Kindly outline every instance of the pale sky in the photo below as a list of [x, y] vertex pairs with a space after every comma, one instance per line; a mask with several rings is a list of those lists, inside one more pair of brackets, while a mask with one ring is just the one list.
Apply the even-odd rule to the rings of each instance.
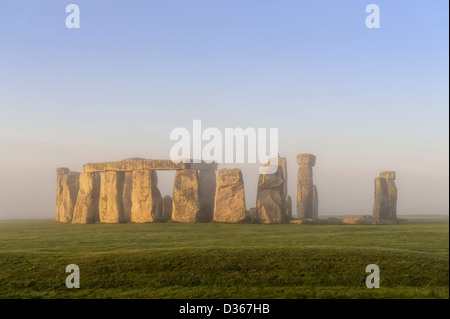
[[[203, 128], [279, 128], [279, 153], [288, 160], [288, 191], [295, 203], [297, 166], [296, 153], [311, 153], [318, 156], [313, 176], [319, 192], [320, 215], [342, 215], [371, 214], [373, 202], [373, 180], [383, 170], [394, 170], [397, 174], [398, 214], [449, 214], [449, 100], [448, 1], [277, 1], [273, 0], [163, 1], [0, 1], [0, 219], [23, 218], [52, 218], [54, 214], [56, 181], [55, 168], [64, 166], [79, 172], [84, 163], [119, 160], [131, 157], [168, 159], [173, 142], [168, 138], [172, 129], [182, 126], [192, 131], [192, 120], [201, 120]], [[227, 164], [219, 167], [239, 167], [243, 169], [248, 209], [256, 205], [257, 165], [239, 165]], [[72, 2], [80, 6], [80, 29], [67, 29], [65, 7]], [[367, 29], [365, 6], [375, 2], [380, 8], [380, 29]], [[172, 194], [173, 172], [158, 172], [162, 195]]]

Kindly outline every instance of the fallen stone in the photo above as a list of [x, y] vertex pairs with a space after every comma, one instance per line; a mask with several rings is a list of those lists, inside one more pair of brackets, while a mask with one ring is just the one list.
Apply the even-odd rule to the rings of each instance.
[[345, 224], [367, 225], [381, 225], [394, 224], [397, 222], [396, 221], [381, 219], [377, 218], [373, 216], [365, 215], [361, 216], [353, 217], [347, 217], [342, 220], [342, 223]]

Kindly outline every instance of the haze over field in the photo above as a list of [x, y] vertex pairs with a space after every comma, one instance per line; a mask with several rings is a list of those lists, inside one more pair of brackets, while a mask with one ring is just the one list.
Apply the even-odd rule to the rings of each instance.
[[[76, 172], [87, 162], [115, 161], [131, 157], [168, 159], [173, 143], [169, 138], [172, 128], [183, 127], [192, 132], [192, 120], [202, 120], [202, 128], [217, 127], [223, 132], [225, 128], [279, 128], [279, 153], [288, 159], [288, 192], [295, 200], [297, 167], [296, 153], [312, 153], [318, 157], [313, 176], [320, 196], [320, 215], [371, 214], [373, 202], [373, 179], [383, 170], [393, 170], [397, 172], [398, 214], [449, 214], [449, 182], [448, 1], [376, 1], [380, 8], [381, 29], [367, 29], [365, 7], [371, 1], [260, 1], [135, 1], [131, 4], [121, 1], [74, 1], [80, 7], [81, 29], [67, 29], [65, 6], [72, 2], [0, 1], [0, 219], [23, 218], [52, 218], [54, 214], [56, 181], [55, 168], [64, 166]], [[220, 164], [219, 168], [240, 167], [243, 171], [248, 209], [255, 206], [258, 167], [254, 164]], [[160, 193], [172, 195], [174, 172], [158, 172]]]

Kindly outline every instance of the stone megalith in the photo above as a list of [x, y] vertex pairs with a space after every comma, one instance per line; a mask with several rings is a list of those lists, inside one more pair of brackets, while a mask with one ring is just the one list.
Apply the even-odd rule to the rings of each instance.
[[396, 220], [397, 218], [397, 212], [396, 208], [397, 204], [397, 189], [395, 184], [395, 180], [396, 176], [394, 171], [386, 171], [380, 173], [380, 177], [384, 178], [386, 180], [386, 184], [388, 196], [388, 202], [389, 212], [387, 218], [388, 219], [392, 220]]
[[286, 198], [286, 211], [285, 216], [286, 222], [292, 220], [292, 200], [290, 195], [287, 195]]
[[319, 204], [318, 193], [316, 185], [313, 185], [313, 205], [312, 218], [318, 218], [319, 213], [318, 212], [319, 208]]
[[313, 218], [313, 194], [314, 190], [313, 183], [313, 168], [315, 164], [316, 158], [313, 154], [297, 154], [297, 162], [299, 166], [298, 172], [297, 183], [297, 214], [299, 219], [308, 218]]
[[214, 222], [237, 223], [244, 221], [246, 216], [245, 197], [244, 184], [241, 170], [236, 168], [237, 169], [221, 169], [218, 174], [214, 210]]
[[162, 221], [170, 221], [172, 218], [172, 214], [173, 202], [171, 196], [167, 195], [166, 194], [163, 198], [163, 206]]
[[132, 172], [125, 172], [124, 174], [123, 191], [122, 197], [123, 209], [123, 222], [130, 222], [131, 220], [131, 212], [132, 202], [131, 198], [132, 190]]
[[176, 222], [189, 223], [197, 222], [201, 216], [200, 208], [199, 187], [198, 170], [186, 169], [176, 171], [173, 192], [173, 201], [172, 220]]
[[284, 181], [282, 167], [280, 165], [274, 174], [259, 174], [257, 197], [257, 214], [260, 222], [267, 224], [286, 222], [286, 199], [284, 195]]
[[284, 182], [283, 183], [283, 192], [282, 194], [283, 198], [286, 198], [287, 194], [288, 196], [287, 189], [287, 164], [286, 159], [287, 158], [278, 156], [278, 164], [281, 168], [282, 173]]
[[76, 204], [74, 210], [73, 216], [72, 223], [77, 224], [90, 224], [99, 221], [99, 206], [100, 184], [100, 173], [81, 173], [79, 177], [79, 189]]
[[208, 222], [212, 220], [214, 212], [214, 207], [216, 184], [216, 174], [214, 170], [200, 170], [198, 175], [199, 177], [199, 190], [200, 206], [200, 210], [199, 221]]
[[72, 221], [74, 208], [76, 203], [78, 194], [79, 186], [79, 177], [80, 173], [75, 172], [71, 172], [63, 175], [61, 181], [62, 191], [59, 198], [60, 204], [58, 209], [59, 213], [59, 221], [65, 223], [69, 223]]
[[63, 167], [61, 168], [57, 168], [56, 170], [57, 180], [56, 199], [56, 206], [55, 219], [56, 221], [60, 221], [60, 212], [59, 212], [61, 205], [61, 200], [60, 200], [62, 192], [62, 179], [63, 175], [68, 174], [70, 172], [69, 168]]
[[107, 171], [102, 173], [99, 206], [99, 210], [100, 222], [105, 223], [119, 223], [123, 221], [123, 205], [122, 201], [123, 191], [124, 172]]
[[248, 223], [259, 223], [259, 217], [258, 219], [257, 208], [255, 207], [251, 207], [246, 213], [246, 217], [245, 221]]
[[389, 203], [388, 192], [387, 188], [386, 179], [380, 177], [376, 177], [374, 181], [374, 196], [373, 217], [380, 219], [388, 219], [389, 213]]
[[132, 186], [131, 199], [132, 203], [131, 212], [131, 222], [136, 223], [140, 223], [157, 222], [162, 220], [163, 208], [163, 202], [161, 194], [157, 186], [158, 181], [157, 178], [157, 174], [155, 170], [136, 170], [132, 172]]

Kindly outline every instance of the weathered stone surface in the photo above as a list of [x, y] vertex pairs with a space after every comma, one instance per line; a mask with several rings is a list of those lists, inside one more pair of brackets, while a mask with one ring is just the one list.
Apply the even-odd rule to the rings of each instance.
[[395, 180], [396, 178], [396, 176], [395, 171], [384, 171], [380, 173], [380, 177], [384, 178], [388, 180]]
[[162, 220], [163, 222], [168, 221], [172, 219], [172, 215], [173, 203], [171, 196], [167, 195], [163, 197], [163, 209]]
[[244, 184], [242, 174], [240, 169], [221, 169], [218, 174], [215, 202], [214, 211], [214, 222], [238, 223], [244, 221], [246, 213]]
[[157, 186], [157, 175], [155, 170], [137, 170], [132, 172], [132, 188], [131, 199], [132, 203], [131, 214], [131, 222], [136, 223], [145, 223], [162, 221], [163, 207], [163, 202], [161, 194]]
[[298, 219], [294, 219], [290, 221], [290, 223], [295, 224], [300, 224], [319, 225], [339, 225], [343, 222], [339, 219], [334, 217], [330, 217], [325, 219], [320, 218], [316, 218]]
[[316, 156], [312, 154], [302, 153], [304, 154], [298, 154], [297, 157], [297, 162], [299, 166], [303, 166], [304, 165], [314, 167], [315, 165], [316, 160]]
[[56, 171], [56, 175], [63, 175], [68, 174], [70, 173], [70, 169], [66, 167], [60, 167], [62, 168], [57, 168]]
[[313, 198], [312, 200], [313, 204], [312, 211], [312, 218], [318, 218], [319, 212], [318, 214], [319, 207], [319, 203], [317, 187], [314, 184], [313, 187]]
[[284, 182], [283, 181], [282, 195], [285, 199], [288, 194], [287, 191], [287, 162], [285, 157], [282, 157], [278, 156], [278, 164], [281, 168]]
[[386, 184], [388, 196], [388, 206], [389, 212], [387, 218], [391, 220], [393, 220], [397, 219], [397, 208], [396, 210], [397, 202], [397, 189], [395, 184], [395, 180], [396, 176], [394, 171], [385, 171], [387, 172], [382, 172], [380, 173], [380, 177], [384, 178], [386, 180]]
[[286, 212], [285, 217], [286, 221], [288, 221], [292, 220], [293, 216], [292, 215], [292, 200], [290, 195], [287, 195], [286, 198]]
[[72, 221], [74, 208], [76, 203], [79, 187], [79, 177], [80, 173], [74, 172], [70, 172], [70, 173], [62, 175], [61, 182], [61, 192], [59, 198], [59, 205], [58, 209], [59, 215], [59, 221], [65, 223], [69, 223]]
[[198, 174], [197, 170], [181, 170], [176, 172], [173, 193], [173, 203], [172, 220], [176, 222], [190, 223], [199, 221], [199, 217], [201, 216], [200, 209], [199, 186]]
[[314, 218], [313, 211], [313, 195], [314, 191], [313, 180], [313, 171], [312, 167], [315, 165], [316, 157], [311, 154], [297, 154], [297, 161], [299, 165], [297, 180], [297, 216], [301, 219], [310, 218]]
[[199, 188], [200, 210], [200, 214], [198, 218], [200, 222], [208, 222], [213, 219], [214, 209], [215, 196], [216, 184], [216, 175], [215, 171], [211, 170], [200, 170], [198, 176], [199, 174]]
[[248, 223], [259, 223], [259, 217], [258, 219], [257, 208], [255, 207], [253, 207], [246, 211], [246, 216], [245, 221]]
[[77, 224], [87, 224], [94, 223], [99, 221], [99, 206], [100, 184], [100, 173], [81, 173], [79, 176], [79, 189], [73, 215], [72, 223]]
[[123, 209], [123, 222], [130, 222], [131, 220], [131, 215], [132, 201], [131, 197], [132, 193], [132, 172], [125, 172], [124, 174], [123, 191], [122, 197]]
[[105, 223], [119, 223], [123, 221], [123, 202], [122, 204], [124, 173], [122, 172], [109, 171], [102, 173], [100, 195], [99, 210], [100, 222]]
[[290, 221], [288, 221], [292, 224], [302, 224], [315, 225], [319, 225], [324, 224], [324, 220], [319, 218], [305, 218], [303, 219], [294, 219]]
[[130, 172], [136, 170], [183, 170], [187, 169], [208, 170], [217, 170], [217, 163], [182, 163], [184, 162], [175, 163], [170, 160], [159, 160], [135, 158], [131, 158], [120, 161], [97, 163], [88, 163], [83, 166], [83, 172], [97, 172], [114, 171], [123, 172], [127, 171]]
[[396, 222], [397, 221], [377, 218], [375, 216], [363, 215], [364, 216], [350, 217], [344, 218], [342, 221], [343, 224], [348, 224], [367, 225], [376, 225], [395, 224]]
[[286, 199], [283, 195], [284, 180], [281, 166], [279, 166], [276, 172], [272, 174], [259, 174], [258, 188], [257, 193], [257, 214], [261, 223], [271, 224], [272, 223], [280, 223], [286, 220], [285, 213], [286, 215]]
[[60, 221], [60, 214], [59, 210], [61, 206], [61, 202], [60, 198], [62, 191], [62, 185], [61, 183], [63, 175], [68, 174], [70, 172], [69, 168], [63, 167], [61, 168], [57, 168], [56, 171], [57, 178], [56, 185], [57, 185], [56, 190], [56, 206], [55, 219], [56, 221]]
[[376, 177], [374, 181], [374, 200], [373, 213], [373, 217], [380, 219], [388, 219], [389, 213], [389, 203], [388, 192], [387, 188], [386, 179], [380, 177]]

